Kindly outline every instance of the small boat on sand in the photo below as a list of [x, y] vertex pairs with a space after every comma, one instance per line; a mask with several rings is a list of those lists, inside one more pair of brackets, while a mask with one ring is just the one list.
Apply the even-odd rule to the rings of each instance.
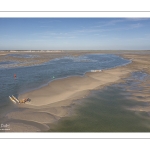
[[10, 95], [9, 98], [12, 102], [16, 103], [16, 102]]
[[103, 70], [91, 70], [91, 72], [101, 72]]
[[15, 101], [19, 103], [19, 101], [16, 97], [12, 95], [12, 97]]
[[22, 103], [30, 102], [32, 100], [28, 98], [27, 98], [20, 100], [19, 100], [14, 96], [12, 94], [12, 98], [10, 95], [9, 98], [12, 102], [21, 104]]

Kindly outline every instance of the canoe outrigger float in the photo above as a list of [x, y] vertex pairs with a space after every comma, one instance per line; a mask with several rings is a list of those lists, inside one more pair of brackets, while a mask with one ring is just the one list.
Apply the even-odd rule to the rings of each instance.
[[32, 101], [28, 98], [20, 100], [19, 100], [14, 96], [12, 94], [12, 98], [10, 95], [9, 98], [10, 100], [15, 103], [20, 103], [18, 104], [23, 103], [24, 103], [28, 101]]
[[9, 96], [9, 98], [12, 102], [16, 103], [16, 102], [13, 98]]
[[12, 98], [19, 103], [19, 100], [15, 97], [12, 95]]

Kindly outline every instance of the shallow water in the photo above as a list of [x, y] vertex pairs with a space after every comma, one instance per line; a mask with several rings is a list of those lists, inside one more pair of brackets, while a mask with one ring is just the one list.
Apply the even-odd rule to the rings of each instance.
[[14, 66], [18, 65], [18, 62], [14, 61], [3, 61], [1, 62], [0, 63], [0, 68], [9, 68], [10, 66]]
[[33, 58], [38, 57], [38, 55], [26, 54], [9, 54], [5, 55], [5, 57], [12, 56], [12, 57], [21, 58]]
[[141, 72], [134, 72], [128, 80], [130, 80], [130, 82], [128, 82], [117, 84], [104, 88], [104, 89], [91, 92], [90, 96], [82, 100], [76, 104], [75, 108], [75, 112], [72, 116], [64, 118], [60, 120], [55, 124], [49, 126], [51, 127], [50, 132], [150, 132], [150, 119], [149, 112], [145, 112], [133, 111], [127, 109], [125, 109], [129, 107], [140, 106], [150, 105], [147, 103], [143, 102], [132, 100], [133, 99], [126, 97], [132, 94], [128, 92], [127, 93], [126, 88], [128, 86], [132, 88], [135, 86], [138, 88], [135, 90], [139, 90], [137, 85], [138, 81], [144, 80], [146, 76], [146, 74]]

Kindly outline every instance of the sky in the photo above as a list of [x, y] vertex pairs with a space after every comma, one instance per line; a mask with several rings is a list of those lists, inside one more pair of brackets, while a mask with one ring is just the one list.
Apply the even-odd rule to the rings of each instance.
[[0, 18], [0, 50], [150, 50], [150, 18]]

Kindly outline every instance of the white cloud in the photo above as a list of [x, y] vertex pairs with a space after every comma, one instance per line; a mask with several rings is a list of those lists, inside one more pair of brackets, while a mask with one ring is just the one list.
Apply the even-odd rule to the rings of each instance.
[[127, 21], [141, 21], [150, 20], [150, 18], [126, 18]]
[[[126, 22], [124, 23], [138, 22], [138, 23], [131, 25], [130, 26], [128, 29], [131, 28], [138, 28], [142, 26], [141, 21], [150, 20], [149, 18], [124, 18], [122, 19], [117, 19], [111, 20], [106, 22], [98, 23], [99, 24], [92, 27], [93, 28], [101, 28], [102, 29], [104, 27], [113, 27], [118, 24], [121, 23]], [[124, 28], [122, 27], [121, 27], [122, 29]], [[124, 29], [126, 29], [125, 27]]]
[[[32, 35], [37, 37], [38, 38], [50, 39], [55, 38], [77, 38], [82, 36], [91, 35], [95, 35], [106, 34], [111, 31], [121, 31], [128, 30], [137, 29], [145, 25], [140, 22], [137, 22], [141, 20], [141, 18], [117, 18], [119, 19], [104, 20], [100, 25], [100, 22], [97, 22], [97, 26], [96, 24], [91, 26], [85, 27], [79, 27], [75, 29], [73, 29], [69, 31], [60, 32], [56, 30], [54, 31], [51, 29], [42, 32], [42, 31], [38, 33], [33, 33]], [[60, 21], [58, 20], [53, 20], [56, 21]], [[118, 25], [120, 26], [115, 26]], [[135, 21], [136, 19], [136, 23]], [[143, 21], [143, 18], [142, 19]], [[121, 24], [122, 23], [124, 24]]]
[[141, 23], [137, 23], [135, 24], [131, 24], [130, 27], [133, 28], [139, 28], [143, 26]]
[[65, 39], [67, 38], [68, 39], [77, 38], [74, 36], [59, 36], [54, 38], [58, 38]]
[[92, 27], [94, 28], [97, 27], [97, 28], [109, 26], [113, 26], [119, 23], [121, 23], [125, 21], [125, 19], [112, 19], [114, 20], [100, 22], [99, 21], [98, 25]]

